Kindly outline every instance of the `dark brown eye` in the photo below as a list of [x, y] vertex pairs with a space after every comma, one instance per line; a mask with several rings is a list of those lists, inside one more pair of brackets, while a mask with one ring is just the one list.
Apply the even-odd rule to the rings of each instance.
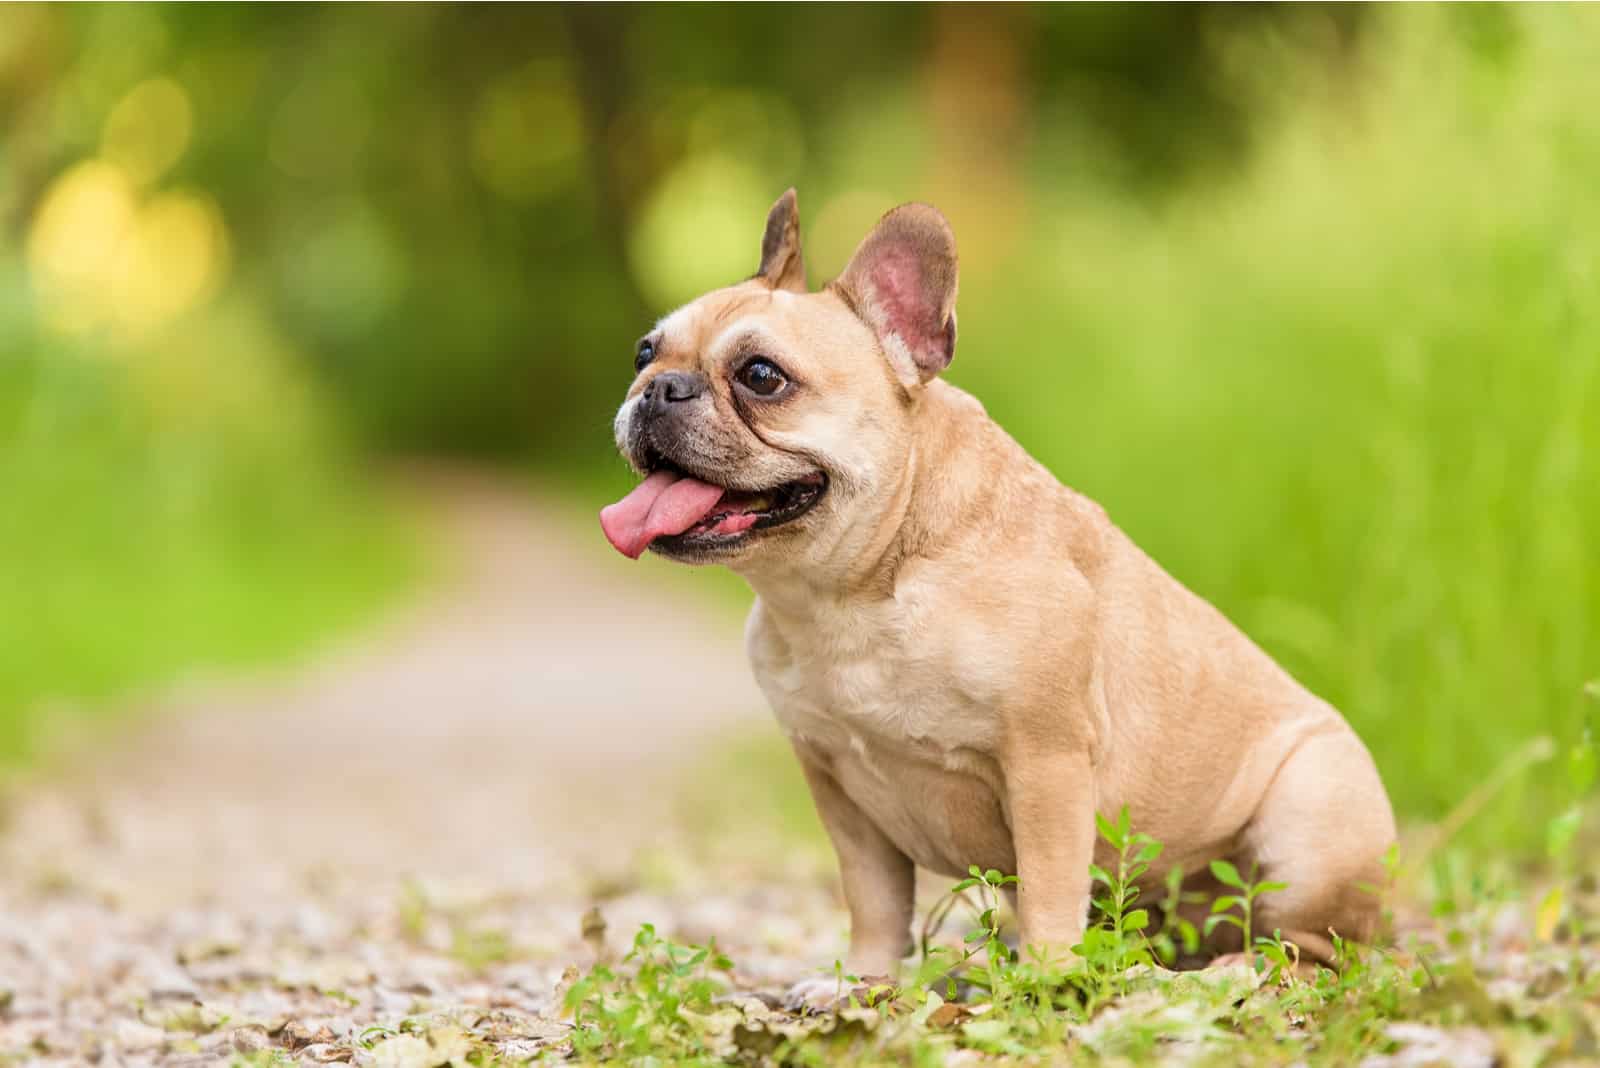
[[636, 354], [635, 365], [636, 372], [641, 371], [655, 359], [655, 347], [653, 342], [648, 338], [640, 341]]
[[787, 383], [786, 377], [774, 364], [764, 358], [756, 358], [745, 364], [737, 374], [737, 379], [743, 386], [759, 396], [771, 397], [781, 391]]

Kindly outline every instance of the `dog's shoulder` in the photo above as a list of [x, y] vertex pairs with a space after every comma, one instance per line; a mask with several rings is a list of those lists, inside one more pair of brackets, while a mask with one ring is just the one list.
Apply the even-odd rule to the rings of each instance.
[[929, 384], [926, 401], [931, 410], [918, 441], [920, 456], [914, 507], [907, 514], [900, 541], [906, 548], [904, 570], [924, 574], [942, 571], [969, 576], [963, 588], [972, 590], [981, 576], [1008, 588], [1017, 583], [1056, 597], [1086, 595], [1110, 557], [1127, 549], [1126, 540], [1098, 503], [1061, 482], [998, 423], [972, 395], [939, 380]]

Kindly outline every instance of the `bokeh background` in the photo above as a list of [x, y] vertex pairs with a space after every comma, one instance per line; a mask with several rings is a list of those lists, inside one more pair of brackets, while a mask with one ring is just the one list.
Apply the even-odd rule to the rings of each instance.
[[[476, 465], [587, 509], [629, 484], [609, 441], [610, 416], [631, 375], [632, 342], [659, 313], [754, 270], [764, 210], [786, 186], [798, 186], [812, 285], [828, 280], [881, 211], [909, 198], [936, 202], [954, 223], [962, 253], [962, 340], [951, 374], [1063, 480], [1099, 499], [1140, 544], [1347, 713], [1372, 746], [1403, 817], [1436, 820], [1542, 736], [1560, 746], [1581, 730], [1585, 681], [1600, 676], [1600, 72], [1600, 12], [1580, 7], [878, 6], [140, 6], [8, 7], [0, 21], [0, 764], [25, 767], [62, 723], [86, 723], [187, 675], [278, 662], [363, 625], [430, 582], [427, 517], [397, 504], [389, 486], [420, 460]], [[1484, 843], [1532, 849], [1562, 781], [1537, 763], [1505, 780], [1470, 832]], [[743, 592], [723, 582], [707, 594], [737, 612]]]

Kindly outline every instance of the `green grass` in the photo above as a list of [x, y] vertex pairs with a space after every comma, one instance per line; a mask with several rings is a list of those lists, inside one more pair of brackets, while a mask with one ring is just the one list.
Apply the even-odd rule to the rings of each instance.
[[186, 323], [183, 333], [132, 346], [101, 337], [62, 338], [37, 325], [21, 303], [0, 320], [8, 351], [0, 366], [0, 590], [0, 769], [34, 757], [50, 735], [92, 729], [106, 710], [129, 705], [104, 699], [167, 684], [194, 672], [214, 673], [282, 660], [366, 617], [414, 577], [420, 557], [407, 523], [354, 477], [305, 384], [294, 379], [263, 326], [232, 306]]
[[[1164, 907], [1180, 895], [1181, 870], [1160, 894], [1144, 899], [1136, 883], [1164, 846], [1132, 825], [1127, 809], [1096, 824], [1116, 861], [1089, 869], [1093, 887], [1092, 923], [1066, 966], [1008, 942], [1002, 892], [1016, 877], [975, 867], [927, 912], [913, 957], [895, 978], [863, 978], [836, 971], [835, 1003], [806, 1011], [774, 1009], [743, 990], [736, 961], [714, 944], [686, 946], [646, 923], [621, 964], [600, 963], [565, 988], [564, 1007], [574, 1026], [566, 1044], [551, 1053], [592, 1063], [934, 1065], [965, 1049], [1003, 1062], [1129, 1064], [1169, 1059], [1205, 1065], [1350, 1065], [1388, 1054], [1404, 1054], [1404, 1063], [1453, 1063], [1475, 1055], [1514, 1065], [1574, 1063], [1600, 1052], [1600, 897], [1587, 859], [1596, 841], [1592, 798], [1597, 783], [1598, 701], [1591, 730], [1563, 753], [1559, 789], [1570, 808], [1542, 826], [1548, 866], [1538, 879], [1504, 864], [1473, 862], [1457, 847], [1391, 854], [1386, 885], [1369, 888], [1382, 899], [1383, 930], [1372, 946], [1334, 939], [1338, 967], [1313, 966], [1278, 935], [1253, 923], [1256, 903], [1290, 886], [1257, 881], [1219, 860], [1210, 871], [1226, 892], [1212, 900], [1204, 931], [1232, 923], [1252, 950], [1248, 963], [1194, 973], [1174, 973], [1165, 966], [1195, 951], [1200, 933]], [[733, 824], [759, 825], [782, 811], [761, 803], [749, 782], [729, 782]]]
[[[590, 1063], [937, 1065], [964, 1049], [1003, 1063], [1135, 1064], [1168, 1059], [1203, 1065], [1347, 1065], [1404, 1050], [1411, 1063], [1454, 1063], [1475, 1053], [1512, 1065], [1576, 1063], [1600, 1050], [1600, 960], [1595, 951], [1600, 916], [1590, 883], [1587, 897], [1533, 910], [1525, 887], [1478, 884], [1471, 909], [1445, 910], [1430, 930], [1389, 937], [1374, 947], [1338, 942], [1339, 968], [1312, 968], [1273, 933], [1258, 936], [1252, 962], [1218, 970], [1178, 974], [1164, 969], [1155, 902], [1141, 903], [1130, 879], [1161, 847], [1123, 821], [1102, 821], [1102, 833], [1121, 842], [1118, 870], [1097, 872], [1096, 916], [1071, 969], [1047, 966], [1003, 940], [999, 889], [1012, 878], [975, 869], [933, 911], [963, 916], [971, 927], [954, 943], [947, 937], [925, 940], [901, 977], [891, 983], [838, 973], [836, 1003], [806, 1012], [775, 1010], [739, 993], [737, 963], [714, 945], [682, 945], [645, 924], [621, 965], [597, 965], [566, 989], [564, 1004], [574, 1026], [566, 1046], [550, 1052]], [[1283, 887], [1251, 884], [1221, 871], [1252, 899]], [[1217, 899], [1213, 917], [1235, 915], [1239, 896]], [[1518, 927], [1507, 937], [1507, 915]]]

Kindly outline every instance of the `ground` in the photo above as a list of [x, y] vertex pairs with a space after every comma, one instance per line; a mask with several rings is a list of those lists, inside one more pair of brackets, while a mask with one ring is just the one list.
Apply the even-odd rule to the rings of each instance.
[[670, 799], [685, 768], [723, 734], [762, 725], [762, 705], [741, 659], [737, 619], [636, 582], [519, 494], [460, 479], [431, 484], [431, 512], [445, 518], [450, 574], [438, 590], [361, 641], [287, 676], [198, 685], [152, 700], [113, 740], [15, 792], [6, 808], [0, 862], [0, 1054], [72, 1061], [104, 1054], [125, 1062], [214, 1063], [220, 1050], [248, 1049], [286, 1022], [337, 1036], [311, 1055], [338, 1055], [352, 1034], [425, 1010], [497, 1013], [495, 1026], [533, 1046], [562, 1026], [539, 1023], [566, 965], [590, 961], [579, 918], [599, 895], [616, 930], [650, 919], [713, 932], [756, 906], [784, 932], [806, 923], [838, 924], [820, 888], [756, 887], [748, 900], [695, 892], [690, 907], [627, 890], [643, 846], [658, 853], [677, 829]]
[[[1135, 967], [1094, 1018], [1046, 1038], [985, 1008], [980, 988], [961, 1009], [930, 998], [808, 1022], [776, 1010], [776, 994], [841, 953], [844, 923], [830, 869], [811, 837], [795, 844], [720, 810], [742, 802], [707, 761], [730, 740], [772, 730], [743, 662], [736, 617], [646, 580], [536, 496], [457, 476], [428, 482], [430, 511], [443, 517], [450, 569], [436, 590], [362, 639], [282, 676], [198, 683], [146, 701], [129, 726], [12, 790], [0, 832], [0, 1063], [194, 1064], [346, 1061], [393, 1066], [631, 1054], [626, 1042], [659, 1043], [663, 1056], [761, 1059], [798, 1028], [822, 1029], [863, 1056], [901, 1041], [908, 1027], [921, 1035], [904, 1056], [950, 1060], [1028, 1052], [1045, 1039], [1111, 1059], [1151, 1052], [1125, 1035], [1160, 1035], [1167, 1051], [1183, 1051], [1184, 1032], [1248, 1033], [1261, 976], [1236, 969], [1178, 983], [1165, 973]], [[1507, 907], [1479, 935], [1510, 961], [1474, 988], [1491, 1007], [1406, 1025], [1377, 1020], [1376, 1064], [1491, 1063], [1507, 1051], [1495, 1014], [1546, 1012], [1537, 983], [1577, 987], [1587, 958], [1530, 952], [1525, 911]], [[645, 922], [683, 943], [715, 941], [733, 962], [725, 974], [650, 944], [612, 980], [596, 963], [615, 965]], [[1560, 1025], [1543, 1026], [1540, 1050], [1592, 1055], [1597, 1005], [1592, 985]], [[603, 1011], [574, 1018], [563, 1004], [575, 981]], [[646, 997], [631, 970], [643, 958], [654, 985]], [[707, 845], [707, 827], [742, 827], [736, 836]]]

